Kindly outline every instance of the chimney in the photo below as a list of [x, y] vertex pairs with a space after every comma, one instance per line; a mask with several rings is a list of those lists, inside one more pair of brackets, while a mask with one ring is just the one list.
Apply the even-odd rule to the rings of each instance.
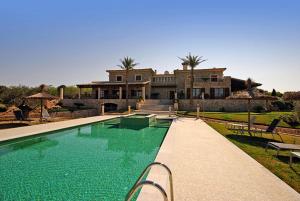
[[183, 70], [187, 70], [188, 68], [188, 64], [184, 62], [182, 63], [183, 69]]

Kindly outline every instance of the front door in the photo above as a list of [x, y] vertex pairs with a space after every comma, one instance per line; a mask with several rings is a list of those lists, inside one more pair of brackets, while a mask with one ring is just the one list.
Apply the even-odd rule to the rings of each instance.
[[174, 98], [175, 100], [175, 91], [170, 91], [169, 94], [169, 99], [173, 100]]

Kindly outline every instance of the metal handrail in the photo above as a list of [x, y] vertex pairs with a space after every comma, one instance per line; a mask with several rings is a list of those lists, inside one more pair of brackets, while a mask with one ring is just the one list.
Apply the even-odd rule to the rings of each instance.
[[[150, 164], [144, 169], [144, 170], [129, 192], [128, 193], [126, 197], [126, 201], [130, 200], [133, 194], [137, 191], [135, 190], [142, 182], [141, 181], [145, 175], [145, 174], [149, 172], [153, 165], [154, 166], [159, 166], [165, 168], [167, 171], [169, 176], [169, 180], [170, 190], [171, 201], [174, 201], [173, 181], [172, 174], [171, 170], [164, 164], [159, 162], [154, 162]], [[129, 197], [130, 199], [128, 199]]]
[[164, 200], [164, 201], [168, 201], [168, 197], [166, 192], [165, 191], [159, 184], [152, 182], [154, 181], [149, 181], [148, 180], [140, 182], [139, 182], [132, 190], [130, 194], [126, 196], [126, 201], [130, 201], [134, 195], [139, 189], [145, 185], [149, 185], [154, 187], [160, 191], [163, 196]]

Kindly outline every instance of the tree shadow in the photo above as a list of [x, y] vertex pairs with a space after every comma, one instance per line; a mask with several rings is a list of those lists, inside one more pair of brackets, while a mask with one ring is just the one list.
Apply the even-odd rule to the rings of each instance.
[[265, 148], [267, 143], [271, 141], [277, 142], [281, 142], [280, 141], [272, 139], [262, 137], [252, 136], [243, 135], [233, 134], [229, 134], [225, 136], [232, 140], [245, 144], [258, 147]]

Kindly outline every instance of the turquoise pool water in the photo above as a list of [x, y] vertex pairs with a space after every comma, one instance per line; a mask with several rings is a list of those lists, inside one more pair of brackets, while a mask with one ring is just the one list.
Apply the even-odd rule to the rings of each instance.
[[85, 200], [89, 201], [96, 200], [107, 201], [124, 200], [126, 194], [146, 166], [154, 160], [171, 122], [164, 120], [159, 120], [154, 124], [149, 127], [137, 129], [120, 128], [120, 120], [119, 118], [54, 132], [26, 139], [10, 142], [0, 146], [0, 201], [37, 200], [60, 200], [69, 201]]

